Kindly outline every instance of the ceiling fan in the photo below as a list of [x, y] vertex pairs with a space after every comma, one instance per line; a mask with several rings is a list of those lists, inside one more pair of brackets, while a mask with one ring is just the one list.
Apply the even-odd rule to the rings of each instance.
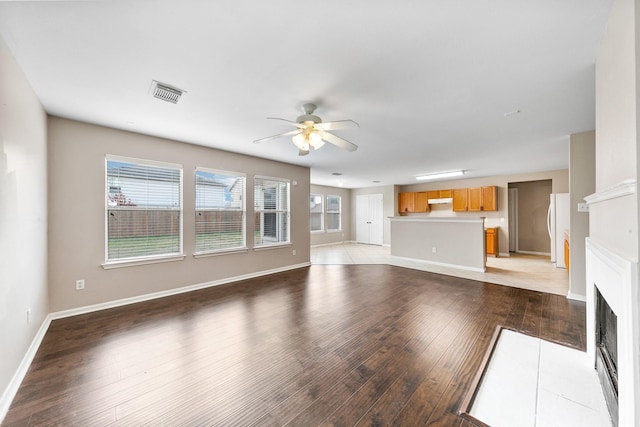
[[254, 141], [254, 143], [259, 143], [282, 137], [291, 136], [293, 142], [299, 150], [299, 156], [309, 155], [310, 150], [317, 150], [324, 145], [325, 141], [337, 146], [348, 151], [355, 151], [358, 147], [354, 144], [329, 132], [335, 130], [350, 129], [359, 128], [358, 123], [352, 120], [343, 120], [328, 122], [323, 122], [321, 118], [312, 113], [317, 109], [316, 105], [311, 103], [307, 103], [302, 106], [304, 114], [299, 116], [293, 121], [281, 118], [269, 117], [266, 119], [279, 120], [284, 121], [295, 126], [295, 130], [290, 131], [260, 139]]

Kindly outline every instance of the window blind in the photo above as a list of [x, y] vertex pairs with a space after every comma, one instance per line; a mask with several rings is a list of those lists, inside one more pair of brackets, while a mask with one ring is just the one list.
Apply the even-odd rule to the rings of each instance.
[[182, 253], [182, 170], [179, 166], [161, 165], [151, 162], [147, 163], [137, 160], [108, 159], [106, 163], [107, 244], [106, 253], [107, 261], [176, 255]]
[[198, 168], [195, 175], [196, 203], [196, 252], [200, 253], [245, 248], [245, 196], [246, 180], [243, 174]]
[[254, 246], [257, 247], [276, 245], [290, 242], [290, 223], [289, 191], [290, 185], [287, 180], [281, 180], [274, 178], [267, 178], [255, 177], [254, 184], [254, 197], [255, 227]]
[[323, 230], [323, 218], [324, 214], [323, 205], [323, 196], [316, 194], [310, 194], [310, 231], [319, 231]]
[[327, 231], [337, 231], [341, 230], [341, 196], [327, 195], [326, 220], [326, 227]]

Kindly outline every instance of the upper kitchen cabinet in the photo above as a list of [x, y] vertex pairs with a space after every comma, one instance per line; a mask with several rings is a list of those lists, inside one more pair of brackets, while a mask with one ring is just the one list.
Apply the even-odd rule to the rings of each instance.
[[497, 186], [488, 186], [486, 187], [468, 188], [468, 211], [498, 211], [497, 202]]
[[415, 212], [415, 207], [416, 193], [410, 192], [412, 193], [398, 193], [398, 213], [406, 213]]
[[428, 204], [428, 196], [427, 192], [407, 192], [405, 193], [398, 193], [398, 212], [401, 213], [429, 212], [430, 208]]
[[418, 192], [416, 193], [415, 194], [415, 201], [414, 212], [428, 212], [430, 211], [430, 207], [428, 203], [428, 192]]
[[452, 210], [457, 212], [460, 211], [467, 211], [468, 197], [468, 193], [467, 188], [461, 188], [459, 189], [455, 189], [451, 190], [452, 192]]

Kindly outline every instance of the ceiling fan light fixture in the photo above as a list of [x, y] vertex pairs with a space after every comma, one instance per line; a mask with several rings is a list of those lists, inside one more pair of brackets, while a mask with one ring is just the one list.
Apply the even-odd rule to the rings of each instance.
[[291, 138], [293, 142], [300, 150], [305, 151], [309, 151], [310, 147], [309, 142], [303, 133], [298, 133]]
[[318, 149], [322, 147], [324, 145], [324, 141], [323, 141], [321, 136], [316, 132], [311, 132], [308, 136], [309, 143], [314, 149]]
[[459, 170], [457, 171], [451, 171], [431, 174], [425, 175], [416, 176], [416, 180], [430, 180], [456, 177], [465, 175], [463, 170]]

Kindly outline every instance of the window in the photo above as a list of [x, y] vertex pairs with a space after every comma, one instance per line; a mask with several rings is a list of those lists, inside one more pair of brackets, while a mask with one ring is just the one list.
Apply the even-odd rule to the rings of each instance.
[[310, 194], [310, 231], [322, 231], [324, 228], [324, 221], [323, 196], [316, 194]]
[[341, 196], [327, 195], [326, 220], [326, 227], [327, 231], [341, 231]]
[[155, 258], [182, 255], [182, 166], [149, 161], [109, 157], [106, 160], [106, 261], [117, 261]]
[[288, 180], [282, 180], [274, 178], [268, 178], [256, 177], [254, 183], [255, 225], [254, 247], [263, 247], [290, 243], [289, 228], [290, 215], [289, 204], [289, 191], [290, 185]]
[[200, 253], [241, 249], [245, 248], [245, 176], [241, 174], [197, 168], [195, 176], [196, 206], [195, 218], [196, 238], [196, 253]]

